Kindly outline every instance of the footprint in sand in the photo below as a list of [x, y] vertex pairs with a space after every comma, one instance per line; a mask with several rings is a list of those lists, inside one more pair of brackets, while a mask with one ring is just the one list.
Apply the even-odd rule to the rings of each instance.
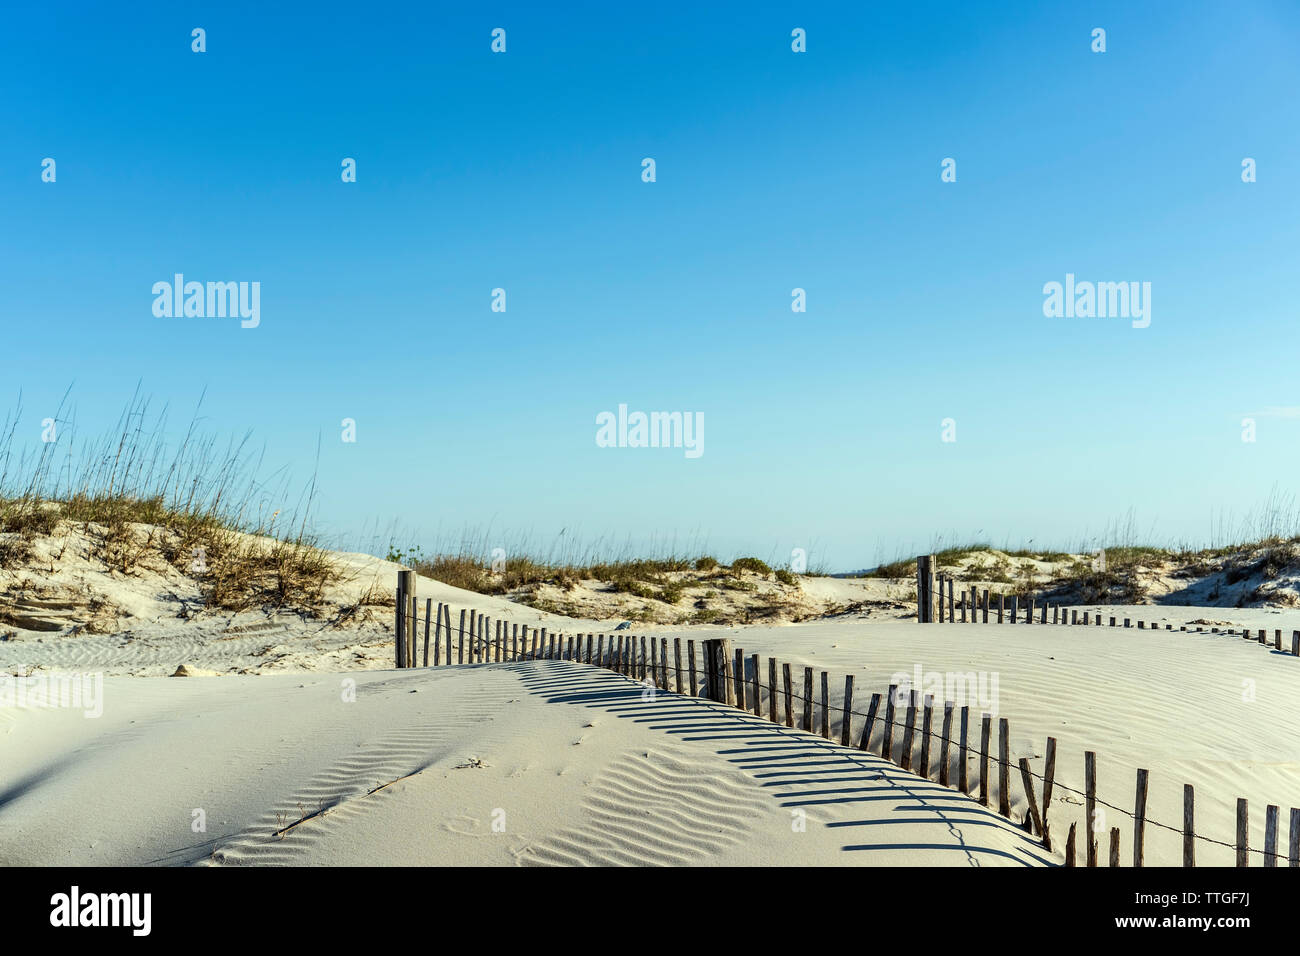
[[442, 824], [442, 829], [448, 832], [466, 836], [482, 836], [489, 832], [480, 819], [466, 815], [461, 814]]

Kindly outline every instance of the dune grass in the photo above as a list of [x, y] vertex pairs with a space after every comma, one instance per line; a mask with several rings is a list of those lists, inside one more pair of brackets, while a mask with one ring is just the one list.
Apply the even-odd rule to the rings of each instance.
[[232, 610], [263, 606], [313, 612], [336, 573], [327, 553], [316, 545], [306, 526], [315, 491], [314, 478], [287, 514], [281, 502], [288, 500], [284, 481], [263, 480], [258, 473], [261, 460], [250, 449], [250, 435], [224, 444], [198, 430], [198, 408], [177, 445], [166, 441], [167, 409], [154, 413], [137, 388], [112, 433], [82, 443], [64, 397], [53, 418], [55, 439], [34, 446], [19, 439], [18, 425], [24, 418], [21, 399], [0, 426], [0, 569], [12, 568], [30, 557], [37, 538], [55, 536], [65, 526], [77, 527], [93, 540], [96, 557], [112, 572], [131, 575], [145, 558], [155, 554], [197, 579], [208, 607]]
[[[1275, 488], [1261, 506], [1247, 513], [1237, 523], [1222, 519], [1214, 523], [1209, 542], [1150, 544], [1151, 533], [1140, 530], [1132, 510], [1109, 524], [1100, 535], [1085, 537], [1071, 550], [1005, 545], [999, 548], [984, 540], [945, 547], [939, 538], [932, 545], [938, 568], [968, 580], [1003, 586], [1004, 593], [1068, 603], [1138, 604], [1146, 602], [1154, 574], [1191, 580], [1219, 575], [1218, 583], [1228, 587], [1258, 576], [1264, 582], [1300, 573], [1300, 512], [1295, 497]], [[863, 576], [897, 580], [914, 580], [918, 568], [914, 557], [901, 557], [867, 572]], [[1247, 603], [1269, 598], [1263, 583], [1238, 599]], [[1217, 601], [1217, 589], [1209, 596]]]
[[[385, 557], [411, 568], [421, 575], [476, 593], [500, 595], [547, 612], [583, 616], [586, 596], [574, 593], [581, 582], [598, 591], [639, 600], [624, 604], [621, 612], [630, 619], [663, 623], [732, 623], [749, 619], [746, 615], [770, 616], [786, 608], [788, 591], [799, 587], [798, 575], [753, 556], [738, 556], [728, 564], [711, 554], [697, 555], [666, 550], [652, 557], [638, 557], [626, 549], [618, 557], [610, 557], [612, 549], [553, 544], [546, 550], [523, 551], [527, 544], [516, 539], [508, 557], [504, 548], [490, 548], [487, 543], [500, 537], [463, 531], [459, 542], [426, 553], [421, 547], [405, 548], [390, 544]], [[723, 596], [728, 592], [748, 594], [743, 611], [733, 606]], [[760, 589], [757, 580], [765, 580], [774, 586]], [[710, 606], [720, 600], [724, 608]]]

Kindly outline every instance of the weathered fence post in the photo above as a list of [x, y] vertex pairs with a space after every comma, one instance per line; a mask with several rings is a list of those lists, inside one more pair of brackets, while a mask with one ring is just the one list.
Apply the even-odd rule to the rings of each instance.
[[803, 716], [802, 729], [809, 733], [813, 733], [813, 669], [805, 666], [804, 673]]
[[[880, 693], [874, 693], [871, 699], [858, 749], [862, 751], [868, 751], [870, 746], [870, 740], [872, 729], [878, 713], [881, 697]], [[1295, 822], [1297, 811], [1293, 810], [1292, 838], [1294, 842], [1297, 829]]]
[[768, 657], [769, 683], [769, 720], [773, 723], [779, 723], [778, 702], [777, 663], [776, 659]]
[[414, 634], [418, 620], [418, 610], [416, 594], [407, 592], [404, 613], [404, 649], [405, 667], [411, 668], [417, 666], [414, 652]]
[[1249, 815], [1248, 802], [1247, 798], [1238, 798], [1236, 806], [1236, 867], [1249, 867], [1249, 830], [1248, 821]]
[[944, 711], [940, 758], [940, 786], [948, 786], [950, 774], [950, 752], [954, 703], [950, 700], [944, 700]]
[[704, 663], [705, 697], [710, 700], [722, 703], [732, 703], [728, 698], [727, 676], [728, 664], [731, 652], [729, 639], [707, 639], [702, 642], [702, 650]]
[[988, 779], [989, 761], [989, 748], [991, 732], [991, 716], [984, 712], [981, 716], [980, 774], [980, 803], [987, 807], [989, 803], [989, 783]]
[[932, 601], [931, 596], [933, 581], [932, 556], [926, 555], [919, 555], [917, 559], [917, 579], [918, 623], [928, 623], [932, 621]]
[[1300, 867], [1300, 808], [1290, 808], [1289, 819], [1288, 866], [1292, 868]]
[[1020, 758], [1019, 763], [1023, 787], [1025, 791], [1031, 819], [1036, 830], [1040, 837], [1045, 836], [1045, 828], [1036, 801], [1029, 762], [1027, 758]]
[[1194, 799], [1194, 789], [1192, 785], [1184, 784], [1184, 791], [1183, 858], [1183, 867], [1195, 867]]
[[885, 759], [892, 762], [892, 746], [896, 696], [898, 685], [892, 683], [888, 689], [881, 755]]
[[398, 590], [399, 622], [397, 637], [398, 649], [398, 667], [415, 667], [413, 648], [415, 637], [416, 615], [412, 613], [414, 602], [416, 598], [416, 575], [414, 570], [402, 569], [398, 575]]
[[930, 694], [923, 697], [923, 722], [921, 748], [921, 759], [919, 771], [920, 775], [928, 779], [930, 771], [930, 739], [932, 730], [933, 712], [933, 698]]
[[446, 643], [446, 654], [445, 661], [447, 665], [451, 664], [452, 635], [451, 616], [451, 612], [450, 605], [444, 605], [445, 629]]
[[1011, 809], [1010, 798], [1010, 765], [1009, 742], [1009, 727], [1007, 718], [999, 718], [999, 812], [1004, 816], [1009, 818]]
[[441, 663], [441, 653], [443, 626], [444, 604], [439, 602], [436, 614], [436, 621], [434, 631], [434, 665], [437, 666]]
[[[841, 746], [848, 747], [850, 743], [851, 729], [851, 714], [854, 677], [850, 673], [845, 679], [843, 714], [841, 729]], [[757, 660], [754, 666], [757, 673]]]
[[1095, 831], [1096, 819], [1096, 753], [1091, 751], [1085, 751], [1085, 777], [1086, 843], [1087, 867], [1097, 867], [1097, 843]]
[[1264, 861], [1264, 867], [1276, 867], [1278, 860], [1277, 846], [1278, 838], [1279, 809], [1277, 805], [1267, 805], [1266, 810]]
[[429, 666], [429, 650], [433, 609], [432, 602], [432, 598], [427, 598], [425, 610], [425, 622], [423, 648], [423, 666]]
[[401, 585], [401, 577], [399, 572], [399, 581], [395, 594], [394, 640], [395, 660], [395, 667], [400, 668], [404, 667], [404, 638], [405, 628], [404, 617], [405, 597]]
[[969, 794], [968, 765], [968, 742], [969, 720], [969, 705], [963, 705], [960, 712], [960, 743], [959, 750], [958, 787], [965, 794]]
[[732, 704], [741, 710], [746, 710], [746, 687], [743, 649], [737, 648], [734, 653], [734, 672]]
[[1046, 849], [1051, 850], [1050, 826], [1048, 816], [1054, 785], [1054, 780], [1056, 757], [1056, 738], [1048, 736], [1047, 740], [1044, 775], [1042, 816], [1043, 828], [1043, 842]]
[[905, 770], [911, 770], [914, 739], [914, 730], [918, 698], [918, 691], [912, 687], [909, 691], [909, 697], [907, 706], [900, 764], [901, 768]]
[[1136, 802], [1134, 820], [1134, 847], [1133, 864], [1134, 868], [1142, 868], [1144, 864], [1144, 829], [1146, 821], [1146, 810], [1148, 783], [1148, 771], [1144, 769], [1137, 769]]
[[820, 722], [821, 734], [825, 739], [830, 739], [829, 702], [829, 677], [827, 671], [821, 671], [821, 692], [820, 696], [822, 713]]

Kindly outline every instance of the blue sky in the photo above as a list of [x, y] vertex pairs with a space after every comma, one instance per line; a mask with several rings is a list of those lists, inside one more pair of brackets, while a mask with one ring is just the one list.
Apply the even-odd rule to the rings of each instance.
[[[1128, 513], [1156, 539], [1202, 540], [1217, 520], [1254, 509], [1300, 469], [1295, 292], [1300, 245], [1300, 6], [1282, 3], [886, 4], [567, 5], [547, 12], [528, 4], [267, 5], [254, 3], [19, 6], [0, 37], [0, 211], [4, 224], [0, 404], [11, 410], [21, 389], [28, 444], [71, 383], [79, 430], [108, 428], [136, 386], [183, 417], [206, 388], [204, 427], [222, 435], [252, 430], [268, 461], [308, 481], [319, 458], [319, 529], [333, 541], [360, 544], [380, 528], [429, 547], [467, 527], [489, 540], [549, 542], [558, 534], [641, 546], [675, 541], [778, 558], [801, 546], [820, 564], [849, 569], [964, 537], [1071, 547]], [[193, 280], [261, 282], [261, 323], [153, 316], [151, 285], [178, 272]], [[1044, 318], [1042, 286], [1072, 273], [1085, 280], [1151, 282], [1151, 327], [1113, 318]], [[706, 450], [596, 447], [595, 416], [618, 407], [703, 413]], [[342, 158], [357, 159], [357, 183], [340, 181]], [[507, 30], [507, 53], [489, 51], [494, 27]], [[1257, 160], [1258, 182], [1241, 182], [1242, 158]], [[207, 30], [207, 53], [191, 52], [192, 28]], [[807, 53], [790, 51], [793, 28], [807, 30]], [[1241, 419], [1256, 416], [1257, 441], [1243, 443]], [[943, 158], [957, 160], [957, 182], [940, 182]], [[42, 158], [57, 160], [57, 182], [41, 182]], [[807, 290], [807, 312], [790, 311], [794, 287]], [[507, 312], [490, 311], [492, 289], [506, 289]], [[356, 419], [357, 442], [341, 441], [341, 419]], [[642, 158], [655, 158], [657, 182], [641, 181]], [[1106, 53], [1091, 52], [1093, 28], [1106, 29]], [[957, 441], [941, 442], [942, 419], [956, 420]]]

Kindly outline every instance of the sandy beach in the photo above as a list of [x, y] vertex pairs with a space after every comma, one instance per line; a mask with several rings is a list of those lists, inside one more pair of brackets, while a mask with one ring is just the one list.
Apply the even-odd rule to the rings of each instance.
[[[90, 596], [82, 607], [53, 591], [26, 606], [28, 625], [112, 603], [125, 625], [97, 634], [70, 620], [58, 630], [12, 630], [0, 646], [0, 668], [11, 696], [0, 717], [7, 760], [0, 806], [0, 861], [10, 864], [625, 864], [758, 865], [775, 857], [816, 865], [1059, 865], [1069, 824], [1084, 830], [1084, 751], [1097, 753], [1098, 838], [1103, 858], [1110, 826], [1119, 826], [1128, 863], [1136, 771], [1149, 770], [1146, 865], [1180, 864], [1183, 784], [1195, 786], [1199, 865], [1232, 865], [1236, 798], [1251, 801], [1251, 847], [1262, 847], [1264, 805], [1290, 806], [1300, 774], [1300, 743], [1289, 731], [1300, 686], [1300, 660], [1288, 652], [1300, 612], [1286, 609], [1134, 605], [1077, 608], [1134, 626], [915, 623], [915, 611], [896, 606], [900, 582], [806, 577], [798, 585], [808, 600], [834, 599], [856, 610], [795, 624], [675, 627], [568, 618], [419, 577], [421, 598], [554, 634], [633, 634], [684, 642], [723, 637], [747, 655], [760, 654], [761, 719], [690, 694], [677, 695], [588, 664], [550, 659], [395, 670], [390, 603], [343, 615], [396, 580], [400, 565], [357, 554], [337, 554], [341, 578], [316, 617], [259, 609], [233, 613], [202, 611], [185, 575], [163, 568], [122, 578], [68, 555], [42, 586]], [[859, 750], [868, 700], [893, 685], [919, 690], [970, 708], [969, 796], [938, 784], [938, 739], [928, 779], [901, 768], [901, 732], [894, 735], [891, 763], [881, 759], [882, 723]], [[1011, 774], [1009, 819], [998, 814], [999, 783], [993, 774], [988, 808], [978, 804], [978, 722], [984, 713], [1009, 721], [1011, 763], [1027, 757], [1040, 789], [1047, 737], [1057, 738], [1056, 790], [1047, 818], [1056, 840], [1050, 851], [1019, 826], [1029, 810], [1018, 771]], [[798, 696], [804, 667], [828, 673], [831, 740], [768, 721], [767, 658], [792, 665]], [[79, 709], [14, 694], [60, 675], [96, 681]], [[854, 678], [850, 748], [840, 746], [844, 677]], [[1209, 630], [1267, 628], [1270, 646]], [[1270, 647], [1276, 628], [1289, 637], [1283, 653]], [[815, 698], [813, 728], [822, 725], [821, 700]], [[959, 776], [955, 741], [948, 769]]]
[[[733, 712], [717, 704], [670, 694], [647, 697], [644, 684], [588, 666], [540, 661], [359, 675], [178, 680], [110, 678], [104, 683], [105, 717], [92, 721], [70, 711], [6, 714], [7, 771], [0, 820], [5, 865], [513, 864], [760, 865], [780, 857], [823, 865], [1040, 865], [1053, 861], [1033, 840], [990, 811], [874, 757]], [[344, 702], [344, 683], [356, 680], [355, 702]], [[200, 809], [207, 829], [193, 830]]]

